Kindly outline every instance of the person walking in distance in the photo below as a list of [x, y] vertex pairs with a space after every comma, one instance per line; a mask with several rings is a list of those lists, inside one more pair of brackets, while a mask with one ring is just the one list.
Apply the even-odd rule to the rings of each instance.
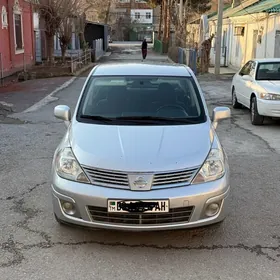
[[141, 50], [142, 48], [142, 61], [146, 59], [147, 53], [147, 42], [145, 38], [142, 43]]

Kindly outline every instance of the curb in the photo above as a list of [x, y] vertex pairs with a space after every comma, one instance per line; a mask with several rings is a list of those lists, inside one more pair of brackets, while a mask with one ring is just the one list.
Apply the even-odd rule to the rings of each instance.
[[28, 113], [36, 111], [49, 103], [55, 101], [59, 99], [56, 97], [54, 97], [55, 94], [71, 85], [77, 78], [78, 77], [73, 77], [68, 81], [64, 83], [59, 87], [57, 88], [44, 98], [30, 107], [23, 111], [22, 113]]
[[172, 64], [176, 64], [173, 60], [168, 57], [167, 56], [168, 61]]
[[68, 81], [64, 83], [53, 91], [48, 95], [44, 98], [30, 107], [23, 111], [22, 113], [30, 113], [36, 111], [46, 105], [50, 103], [58, 100], [59, 98], [53, 96], [64, 89], [68, 87], [76, 80], [79, 75], [91, 68], [96, 64], [94, 63], [92, 63], [81, 69], [75, 73], [75, 77], [72, 78]]

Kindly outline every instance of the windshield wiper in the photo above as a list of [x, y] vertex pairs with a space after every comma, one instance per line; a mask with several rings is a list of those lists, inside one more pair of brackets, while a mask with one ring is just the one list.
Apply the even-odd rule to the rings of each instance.
[[116, 120], [123, 120], [141, 122], [146, 121], [159, 123], [166, 122], [179, 123], [196, 124], [197, 122], [190, 119], [184, 118], [171, 118], [165, 117], [147, 116], [129, 116], [125, 117], [117, 117]]
[[110, 122], [115, 120], [115, 118], [101, 117], [103, 116], [93, 115], [80, 115], [80, 118], [92, 120], [94, 120], [106, 122]]

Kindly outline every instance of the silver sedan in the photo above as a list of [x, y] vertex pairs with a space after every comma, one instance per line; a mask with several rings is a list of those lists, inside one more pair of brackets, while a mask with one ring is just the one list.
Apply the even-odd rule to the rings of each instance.
[[96, 66], [89, 75], [81, 92], [73, 117], [68, 106], [60, 105], [55, 108], [54, 113], [56, 117], [65, 121], [67, 128], [65, 135], [55, 151], [52, 167], [52, 194], [54, 214], [58, 222], [101, 228], [125, 230], [161, 230], [197, 227], [222, 222], [226, 216], [230, 189], [227, 157], [220, 143], [215, 131], [218, 121], [230, 117], [230, 110], [226, 107], [214, 108], [212, 120], [210, 119], [204, 97], [196, 78], [189, 67], [169, 65], [131, 64], [107, 64]]

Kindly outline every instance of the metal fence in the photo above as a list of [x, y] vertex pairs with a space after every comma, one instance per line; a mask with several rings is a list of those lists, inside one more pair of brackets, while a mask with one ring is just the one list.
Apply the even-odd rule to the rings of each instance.
[[93, 49], [95, 60], [97, 60], [104, 55], [103, 43], [103, 39], [101, 38], [99, 39], [93, 40]]
[[196, 49], [192, 48], [180, 48], [179, 46], [178, 51], [178, 63], [187, 65], [187, 66], [191, 68], [195, 75], [196, 73], [197, 75], [197, 53]]
[[71, 72], [72, 74], [78, 70], [82, 68], [86, 65], [87, 65], [92, 62], [91, 58], [92, 50], [88, 49], [90, 50], [85, 50], [85, 51], [81, 53], [82, 52], [76, 53], [78, 54], [74, 57], [71, 57], [71, 62], [70, 60], [71, 68]]
[[[69, 48], [69, 50], [67, 49], [65, 55], [65, 57], [74, 57], [82, 54], [83, 52], [84, 51], [79, 49], [75, 50], [71, 50]], [[60, 57], [62, 56], [62, 52], [61, 49], [57, 49], [55, 50], [54, 51], [54, 57]]]

